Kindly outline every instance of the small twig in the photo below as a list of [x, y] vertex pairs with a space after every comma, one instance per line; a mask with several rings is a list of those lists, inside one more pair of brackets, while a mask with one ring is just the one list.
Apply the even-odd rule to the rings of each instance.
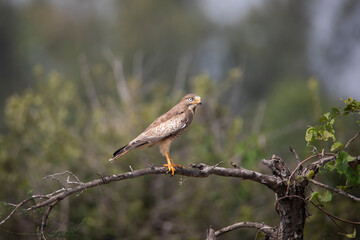
[[319, 156], [317, 153], [316, 155], [312, 155], [300, 162], [292, 172], [289, 177], [288, 179], [286, 193], [285, 195], [289, 195], [288, 194], [290, 183], [291, 180], [293, 175], [302, 164], [309, 160], [311, 160], [311, 159]]
[[[294, 170], [293, 170], [288, 179], [286, 194], [287, 195], [289, 190], [290, 182], [292, 178], [292, 177], [294, 174], [302, 164], [316, 157], [324, 155], [330, 155], [332, 156], [336, 154], [329, 153], [331, 154], [325, 153], [327, 154], [321, 153], [323, 154], [318, 154], [312, 155], [300, 162]], [[321, 160], [322, 159], [318, 160], [321, 161]]]
[[332, 191], [344, 196], [345, 196], [356, 201], [360, 201], [360, 198], [350, 194], [340, 189], [334, 188], [322, 183], [317, 181], [313, 179], [310, 179], [310, 183], [311, 182], [316, 185]]
[[39, 239], [42, 240], [46, 240], [45, 234], [44, 233], [44, 229], [49, 216], [51, 211], [53, 208], [59, 201], [57, 201], [49, 205], [48, 209], [44, 214], [42, 220], [40, 231], [40, 234]]
[[216, 237], [214, 229], [212, 229], [211, 225], [210, 227], [207, 231], [207, 236], [206, 240], [216, 240]]
[[134, 171], [131, 165], [129, 165], [129, 167], [132, 173]]
[[344, 150], [347, 149], [351, 142], [355, 140], [360, 134], [360, 131], [358, 131], [346, 144], [344, 148]]
[[82, 183], [76, 175], [70, 171], [63, 171], [65, 172], [57, 173], [46, 176], [43, 178], [44, 180], [48, 178], [53, 178], [57, 176], [62, 175], [68, 174], [72, 176], [76, 179], [77, 182]]
[[210, 168], [209, 172], [213, 170], [213, 169], [217, 167], [224, 162], [222, 161], [219, 162]]
[[317, 208], [323, 212], [330, 217], [331, 217], [337, 220], [342, 222], [356, 225], [360, 225], [360, 222], [356, 222], [343, 219], [334, 215], [330, 213], [324, 209], [322, 208], [318, 205], [311, 201], [309, 202], [311, 203]]
[[301, 163], [301, 162], [299, 157], [295, 150], [290, 146], [290, 150], [293, 155], [294, 155], [298, 165], [299, 164]]
[[76, 181], [72, 181], [70, 180], [70, 176], [68, 176], [66, 182], [68, 184], [76, 184], [81, 185], [81, 183]]
[[18, 204], [4, 203], [6, 204], [15, 207], [6, 218], [5, 218], [0, 222], [0, 226], [6, 222], [14, 215], [16, 211], [28, 202], [34, 199], [39, 198], [50, 198], [45, 195], [34, 195], [24, 200]]
[[55, 173], [54, 175], [49, 175], [43, 178], [43, 180], [50, 178], [50, 179], [58, 182], [65, 190], [66, 191], [67, 191], [67, 187], [58, 179], [55, 177]]
[[232, 166], [237, 169], [241, 169], [242, 167], [237, 164], [238, 163], [230, 162], [231, 166]]

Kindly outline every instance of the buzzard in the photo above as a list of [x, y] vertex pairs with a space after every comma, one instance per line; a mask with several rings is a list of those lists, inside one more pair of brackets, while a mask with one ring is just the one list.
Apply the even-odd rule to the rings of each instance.
[[145, 131], [140, 134], [126, 145], [114, 152], [113, 157], [108, 160], [112, 161], [123, 155], [133, 149], [141, 147], [150, 147], [159, 144], [160, 152], [167, 158], [167, 164], [163, 164], [165, 168], [166, 166], [173, 176], [176, 169], [173, 167], [183, 167], [180, 165], [176, 165], [172, 160], [169, 154], [170, 146], [173, 140], [177, 137], [181, 135], [184, 131], [192, 122], [196, 107], [202, 103], [200, 97], [195, 94], [188, 94], [183, 97], [181, 101], [167, 112], [158, 118], [145, 129]]

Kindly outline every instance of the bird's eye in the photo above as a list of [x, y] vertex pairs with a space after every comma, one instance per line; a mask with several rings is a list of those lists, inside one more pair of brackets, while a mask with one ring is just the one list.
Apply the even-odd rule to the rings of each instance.
[[193, 98], [189, 97], [191, 98], [187, 99], [191, 102], [193, 101]]

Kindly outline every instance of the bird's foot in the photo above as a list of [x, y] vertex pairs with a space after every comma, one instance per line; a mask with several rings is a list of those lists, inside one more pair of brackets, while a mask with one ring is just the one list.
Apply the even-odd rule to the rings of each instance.
[[163, 166], [168, 168], [168, 171], [171, 172], [171, 175], [174, 175], [175, 170], [176, 171], [174, 167], [176, 167], [176, 165], [171, 163], [172, 164], [164, 164]]

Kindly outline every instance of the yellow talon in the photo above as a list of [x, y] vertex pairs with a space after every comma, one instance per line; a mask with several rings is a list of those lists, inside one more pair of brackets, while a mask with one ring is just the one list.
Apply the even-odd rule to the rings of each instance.
[[171, 175], [174, 175], [174, 173], [176, 170], [173, 166], [168, 164], [164, 164], [164, 167], [168, 167], [168, 171], [171, 172]]
[[174, 175], [174, 172], [177, 170], [173, 167], [178, 167], [184, 169], [184, 167], [180, 165], [175, 164], [172, 160], [169, 154], [170, 153], [165, 153], [165, 156], [167, 160], [167, 164], [164, 164], [164, 167], [168, 167], [168, 171], [171, 172], [171, 175]]

